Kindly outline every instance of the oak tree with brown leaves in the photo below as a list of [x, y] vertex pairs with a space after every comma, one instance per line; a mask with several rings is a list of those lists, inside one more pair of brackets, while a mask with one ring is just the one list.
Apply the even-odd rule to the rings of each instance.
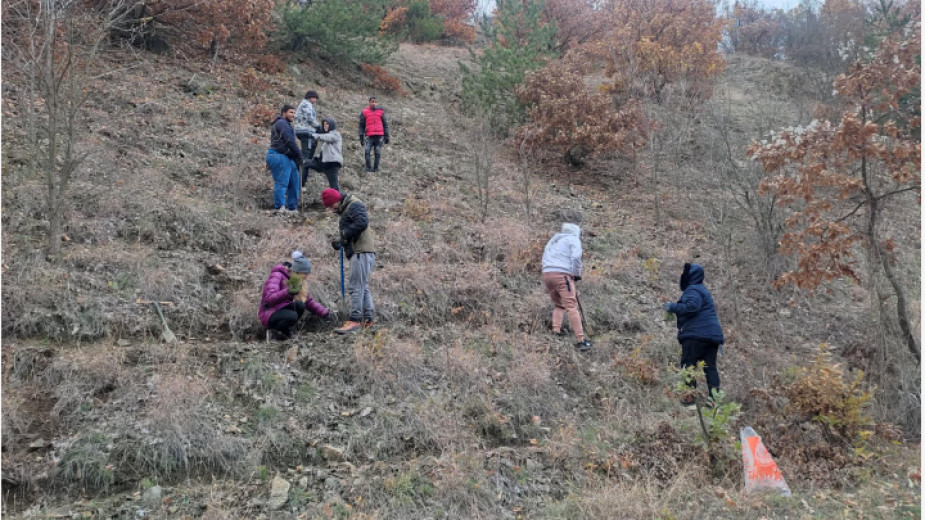
[[527, 108], [530, 123], [517, 130], [517, 142], [525, 142], [535, 151], [539, 158], [557, 156], [574, 166], [581, 166], [588, 158], [614, 152], [631, 157], [635, 155], [636, 150], [644, 146], [651, 127], [638, 100], [632, 99], [618, 104], [611, 95], [587, 85], [580, 66], [567, 59], [552, 62], [544, 68], [527, 74], [523, 83], [517, 90], [518, 98]]
[[790, 230], [780, 241], [781, 253], [796, 255], [797, 266], [777, 281], [778, 286], [789, 283], [810, 291], [825, 282], [845, 277], [860, 281], [853, 259], [856, 246], [864, 246], [880, 266], [894, 293], [897, 319], [905, 344], [916, 360], [920, 360], [920, 348], [912, 326], [905, 291], [894, 271], [894, 240], [884, 234], [884, 211], [905, 192], [920, 193], [921, 141], [919, 104], [917, 98], [920, 87], [920, 14], [913, 2], [908, 8], [916, 10], [908, 25], [885, 39], [869, 61], [857, 61], [834, 82], [835, 91], [847, 107], [839, 121], [815, 121], [806, 128], [787, 128], [750, 147], [747, 152], [771, 174], [763, 183], [764, 191], [777, 195], [780, 204], [794, 209], [787, 223]]

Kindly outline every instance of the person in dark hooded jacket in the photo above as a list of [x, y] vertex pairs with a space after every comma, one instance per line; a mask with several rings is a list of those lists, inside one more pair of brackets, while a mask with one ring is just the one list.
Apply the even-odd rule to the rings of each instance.
[[280, 114], [274, 121], [271, 128], [270, 143], [266, 156], [266, 166], [271, 172], [274, 183], [273, 195], [274, 199], [274, 208], [281, 213], [296, 213], [300, 194], [299, 185], [299, 173], [298, 166], [303, 160], [301, 152], [296, 142], [291, 123], [295, 116], [295, 108], [287, 104], [282, 107]]
[[[720, 378], [716, 363], [717, 353], [724, 340], [723, 332], [719, 322], [714, 301], [710, 292], [703, 283], [705, 276], [704, 270], [700, 265], [686, 263], [680, 279], [680, 287], [683, 293], [677, 302], [663, 303], [663, 310], [677, 315], [678, 340], [682, 346], [681, 367], [685, 368], [696, 365], [700, 361], [704, 361], [704, 370], [711, 398], [715, 389], [720, 390]], [[685, 405], [693, 405], [693, 398], [687, 398], [681, 403]], [[696, 387], [696, 382], [691, 382], [692, 387]]]
[[308, 170], [311, 169], [325, 173], [330, 189], [340, 191], [338, 180], [339, 171], [343, 164], [342, 147], [342, 135], [336, 130], [337, 124], [333, 118], [327, 117], [322, 121], [322, 133], [311, 133], [311, 138], [321, 143], [320, 152], [317, 159], [306, 160], [303, 166], [303, 173], [302, 185], [304, 189], [308, 176]]

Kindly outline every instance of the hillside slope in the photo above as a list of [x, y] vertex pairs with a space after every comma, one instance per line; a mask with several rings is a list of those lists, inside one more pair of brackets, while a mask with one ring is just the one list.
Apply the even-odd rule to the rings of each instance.
[[[560, 168], [524, 171], [504, 147], [497, 148], [485, 218], [479, 210], [474, 154], [488, 146], [477, 123], [457, 113], [457, 60], [469, 58], [465, 50], [404, 45], [388, 66], [404, 79], [410, 98], [378, 94], [389, 115], [393, 143], [384, 149], [382, 174], [363, 175], [355, 121], [372, 88], [358, 73], [302, 63], [279, 75], [155, 58], [95, 90], [87, 142], [95, 151], [73, 188], [64, 259], [49, 264], [42, 253], [42, 184], [24, 173], [15, 86], [4, 85], [3, 202], [3, 428], [4, 512], [12, 517], [165, 518], [744, 518], [919, 517], [919, 445], [883, 423], [863, 446], [831, 436], [825, 425], [789, 413], [781, 390], [826, 342], [836, 353], [861, 351], [871, 338], [865, 317], [874, 305], [866, 291], [845, 284], [817, 297], [768, 287], [772, 274], [757, 257], [754, 233], [735, 211], [705, 158], [717, 143], [693, 126], [687, 154], [654, 187], [648, 175], [618, 163], [582, 173]], [[267, 129], [245, 122], [318, 87], [320, 115], [336, 118], [346, 139], [341, 185], [367, 202], [380, 247], [371, 286], [378, 313], [376, 329], [346, 338], [333, 335], [330, 326], [307, 319], [296, 341], [264, 344], [256, 313], [260, 287], [272, 266], [299, 248], [313, 261], [312, 294], [325, 305], [340, 307], [338, 259], [328, 244], [337, 221], [316, 202], [324, 183], [315, 175], [298, 218], [270, 214], [270, 183], [263, 164]], [[673, 323], [664, 322], [660, 302], [675, 298], [681, 265], [692, 257], [704, 265], [729, 341], [719, 366], [729, 399], [744, 405], [713, 462], [696, 443], [699, 423], [672, 395], [678, 351]], [[548, 331], [551, 308], [538, 276], [542, 246], [564, 219], [582, 222], [587, 274], [581, 283], [582, 301], [596, 348], [582, 355]], [[714, 99], [727, 105], [732, 133], [743, 138], [799, 117], [799, 81], [777, 64], [733, 56]], [[795, 493], [790, 499], [745, 496], [734, 436], [745, 423], [758, 428]], [[895, 218], [907, 237], [904, 260], [917, 256], [918, 210], [912, 204]], [[140, 301], [165, 301], [166, 320], [182, 342], [162, 345], [155, 310]], [[759, 121], [740, 107], [764, 106], [773, 117]], [[918, 273], [903, 273], [911, 286]]]

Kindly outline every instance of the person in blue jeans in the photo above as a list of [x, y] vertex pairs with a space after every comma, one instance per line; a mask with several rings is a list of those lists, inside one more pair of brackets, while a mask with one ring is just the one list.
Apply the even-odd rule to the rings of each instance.
[[[720, 378], [716, 363], [718, 351], [724, 343], [724, 337], [711, 293], [704, 284], [705, 274], [701, 265], [686, 263], [680, 279], [680, 288], [683, 292], [680, 299], [675, 303], [668, 302], [663, 304], [663, 310], [677, 315], [678, 340], [682, 345], [681, 368], [696, 366], [698, 362], [703, 361], [705, 374], [709, 392], [708, 404], [712, 403], [713, 392], [720, 389]], [[689, 396], [682, 400], [684, 406], [694, 406], [694, 398]], [[688, 386], [696, 387], [696, 381], [691, 381]]]
[[291, 124], [295, 117], [295, 108], [288, 104], [284, 104], [279, 115], [273, 122], [270, 135], [270, 145], [266, 155], [266, 164], [272, 175], [274, 183], [273, 195], [274, 201], [274, 209], [282, 214], [291, 213], [297, 213], [301, 184], [299, 167], [302, 163], [302, 155], [296, 140]]

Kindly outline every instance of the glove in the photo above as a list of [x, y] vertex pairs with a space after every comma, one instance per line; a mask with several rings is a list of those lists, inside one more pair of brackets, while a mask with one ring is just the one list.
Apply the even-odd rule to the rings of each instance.
[[389, 144], [390, 140], [389, 136], [385, 136], [384, 138], [384, 142], [385, 144]]
[[365, 138], [361, 136], [359, 139], [361, 146], [365, 146], [366, 142], [366, 140]]
[[341, 242], [338, 240], [333, 240], [331, 243], [332, 248], [339, 251], [341, 248]]
[[323, 318], [323, 320], [327, 322], [335, 322], [339, 321], [338, 318], [338, 314], [336, 310], [331, 309], [330, 308], [328, 312]]
[[581, 280], [582, 278], [582, 276], [578, 275], [577, 276], [573, 276], [574, 281], [576, 282]]
[[667, 312], [671, 312], [671, 309], [672, 303], [668, 302], [664, 303], [663, 302], [662, 308]]

